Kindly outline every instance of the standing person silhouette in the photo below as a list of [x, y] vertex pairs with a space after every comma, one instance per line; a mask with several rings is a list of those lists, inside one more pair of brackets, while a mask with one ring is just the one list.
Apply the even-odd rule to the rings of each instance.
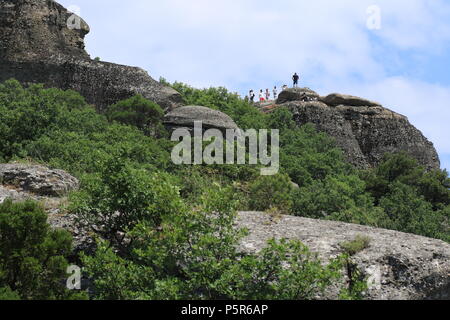
[[293, 80], [294, 88], [297, 88], [298, 86], [298, 82], [300, 78], [298, 74], [296, 73], [295, 73], [292, 78]]
[[273, 92], [273, 96], [274, 100], [276, 100], [278, 96], [278, 90], [276, 86], [274, 86]]
[[253, 90], [250, 90], [249, 95], [250, 100], [253, 104], [254, 102], [255, 94]]
[[270, 99], [270, 93], [269, 89], [266, 89], [265, 96], [266, 100], [269, 101]]

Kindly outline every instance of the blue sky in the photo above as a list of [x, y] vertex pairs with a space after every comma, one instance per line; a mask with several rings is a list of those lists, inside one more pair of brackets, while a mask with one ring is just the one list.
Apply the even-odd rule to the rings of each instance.
[[[162, 1], [148, 0], [59, 0], [63, 5], [77, 11], [91, 27], [91, 33], [86, 37], [87, 49], [92, 57], [99, 57], [105, 61], [142, 67], [156, 80], [161, 76], [170, 81], [181, 81], [197, 87], [223, 86], [243, 94], [250, 89], [256, 90], [289, 84], [293, 72], [300, 72], [302, 84], [322, 94], [337, 92], [361, 96], [381, 102], [384, 106], [404, 115], [434, 143], [440, 155], [443, 168], [450, 169], [450, 141], [447, 127], [450, 126], [450, 0], [317, 0], [313, 1], [295, 0], [166, 0]], [[379, 29], [368, 28], [368, 21], [380, 22]]]

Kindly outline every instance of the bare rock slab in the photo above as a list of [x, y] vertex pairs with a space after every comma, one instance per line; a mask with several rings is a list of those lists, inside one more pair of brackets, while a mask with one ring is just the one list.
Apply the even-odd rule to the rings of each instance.
[[79, 181], [74, 177], [62, 170], [49, 169], [49, 168], [43, 166], [22, 164], [0, 164], [0, 182], [3, 186], [4, 193], [6, 199], [6, 195], [13, 195], [14, 190], [6, 190], [4, 186], [15, 187], [17, 191], [27, 192], [41, 196], [49, 196], [60, 197], [68, 194], [69, 192], [77, 189], [79, 185]]
[[[368, 277], [370, 287], [367, 294], [367, 299], [376, 300], [410, 300], [433, 299], [450, 299], [450, 244], [442, 241], [394, 231], [338, 222], [317, 220], [292, 216], [283, 216], [274, 218], [267, 214], [259, 212], [240, 212], [236, 226], [249, 229], [249, 236], [244, 239], [241, 244], [243, 250], [250, 252], [256, 252], [265, 247], [267, 240], [286, 238], [292, 240], [300, 240], [313, 252], [317, 252], [324, 261], [335, 257], [342, 253], [341, 244], [345, 242], [352, 241], [359, 235], [370, 237], [370, 246], [353, 257], [358, 266]], [[329, 292], [330, 298], [335, 297], [336, 293]]]

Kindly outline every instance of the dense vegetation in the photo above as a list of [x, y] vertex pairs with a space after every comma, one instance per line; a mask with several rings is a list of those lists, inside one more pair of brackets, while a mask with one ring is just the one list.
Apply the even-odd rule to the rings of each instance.
[[[103, 114], [98, 114], [77, 92], [48, 89], [35, 85], [25, 88], [15, 81], [8, 81], [0, 85], [0, 161], [33, 161], [66, 170], [81, 180], [81, 190], [70, 197], [70, 212], [76, 215], [80, 224], [97, 236], [98, 246], [94, 254], [84, 254], [81, 258], [85, 272], [94, 280], [95, 290], [91, 299], [311, 299], [339, 279], [340, 270], [349, 258], [342, 256], [324, 266], [299, 242], [271, 241], [263, 252], [256, 254], [243, 254], [236, 248], [245, 231], [232, 228], [237, 210], [257, 210], [357, 223], [403, 231], [450, 241], [449, 223], [450, 209], [450, 182], [447, 172], [439, 170], [428, 172], [405, 154], [388, 155], [380, 166], [374, 170], [359, 171], [349, 165], [330, 137], [318, 132], [310, 125], [297, 127], [289, 110], [282, 108], [269, 115], [263, 114], [253, 106], [223, 88], [195, 89], [180, 83], [173, 84], [188, 104], [207, 106], [227, 113], [243, 128], [269, 128], [280, 129], [281, 172], [274, 176], [260, 176], [258, 167], [241, 165], [177, 166], [170, 161], [170, 153], [173, 146], [161, 123], [162, 110], [159, 106], [139, 96], [114, 104]], [[14, 205], [7, 201], [0, 210], [0, 240], [0, 298], [47, 299], [84, 297], [69, 295], [56, 281], [67, 263], [71, 245], [66, 233], [50, 232], [40, 206], [30, 203]], [[2, 237], [4, 230], [16, 235], [25, 234], [31, 237], [13, 243]], [[358, 298], [363, 286], [357, 285], [359, 292], [343, 287], [342, 298]], [[18, 279], [25, 276], [8, 274], [15, 270], [34, 277], [28, 288]], [[42, 270], [51, 275], [48, 284], [32, 272], [42, 274]], [[5, 253], [15, 251], [17, 259], [12, 262]], [[38, 253], [29, 251], [34, 247], [41, 248]]]

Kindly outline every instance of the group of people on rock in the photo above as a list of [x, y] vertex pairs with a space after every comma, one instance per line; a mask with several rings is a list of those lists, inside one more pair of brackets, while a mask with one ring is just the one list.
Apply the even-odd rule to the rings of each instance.
[[[271, 93], [269, 89], [266, 89], [264, 92], [262, 88], [259, 92], [259, 102], [262, 102], [269, 101], [272, 96], [275, 101], [278, 97], [278, 89], [275, 85]], [[300, 77], [297, 73], [295, 73], [292, 78], [293, 82], [293, 86], [294, 88], [298, 88], [298, 84]], [[254, 90], [250, 90], [249, 93], [248, 97], [249, 101], [253, 103], [255, 102], [256, 94]], [[287, 85], [283, 85], [281, 89], [283, 91], [289, 88]]]

